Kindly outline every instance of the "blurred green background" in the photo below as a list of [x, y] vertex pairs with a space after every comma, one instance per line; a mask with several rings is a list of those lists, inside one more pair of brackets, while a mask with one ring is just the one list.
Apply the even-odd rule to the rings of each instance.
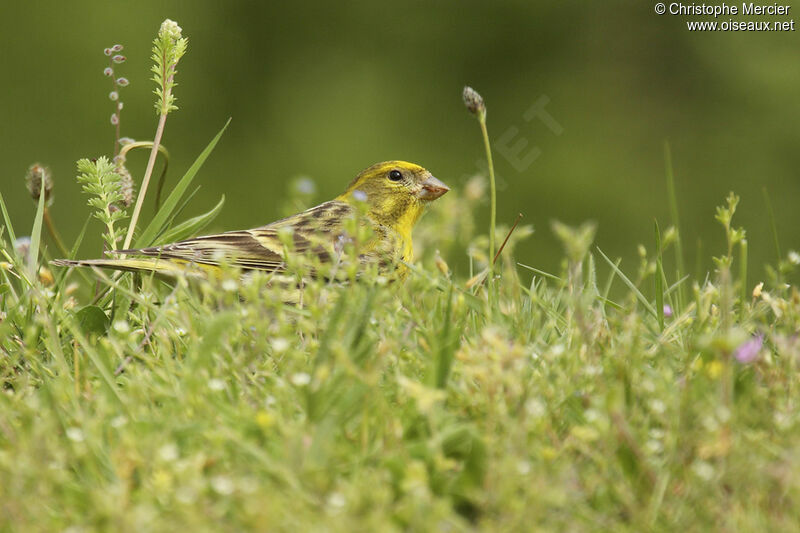
[[[76, 237], [89, 210], [75, 180], [75, 159], [110, 154], [113, 144], [109, 79], [101, 75], [107, 61], [102, 48], [121, 42], [128, 60], [116, 70], [132, 82], [123, 92], [122, 134], [140, 140], [152, 138], [156, 123], [149, 70], [151, 41], [164, 17], [178, 21], [191, 44], [180, 65], [176, 92], [180, 109], [168, 119], [164, 141], [173, 155], [168, 184], [173, 184], [229, 116], [234, 120], [195, 182], [203, 186], [184, 215], [207, 211], [224, 192], [227, 206], [210, 231], [258, 226], [278, 217], [291, 179], [304, 174], [318, 182], [318, 201], [337, 194], [359, 170], [377, 161], [399, 158], [421, 163], [454, 188], [479, 171], [484, 154], [477, 124], [461, 104], [461, 87], [469, 83], [485, 97], [500, 183], [498, 220], [509, 224], [520, 211], [537, 232], [519, 249], [518, 260], [548, 270], [556, 269], [562, 253], [549, 228], [551, 218], [574, 224], [590, 218], [599, 222], [598, 245], [630, 269], [640, 242], [652, 247], [654, 217], [664, 228], [669, 225], [663, 145], [671, 142], [688, 265], [694, 267], [700, 241], [704, 267], [723, 249], [723, 234], [712, 215], [730, 189], [742, 196], [737, 222], [747, 228], [750, 245], [752, 281], [763, 278], [762, 263], [776, 259], [761, 189], [766, 187], [772, 198], [783, 250], [799, 247], [800, 229], [797, 214], [800, 131], [798, 32], [775, 34], [741, 32], [690, 33], [681, 17], [655, 15], [652, 2], [596, 1], [459, 2], [270, 2], [5, 2], [0, 23], [2, 118], [0, 133], [0, 186], [20, 234], [32, 223], [34, 209], [23, 184], [24, 171], [36, 160], [51, 166], [56, 178], [55, 218], [68, 242]], [[545, 102], [551, 125], [525, 114], [537, 102]], [[131, 155], [131, 169], [141, 177], [146, 153]], [[100, 240], [95, 234], [81, 252], [96, 257]], [[520, 142], [520, 160], [506, 155]], [[477, 214], [482, 228], [489, 214], [487, 209]], [[150, 200], [144, 218], [153, 214]]]

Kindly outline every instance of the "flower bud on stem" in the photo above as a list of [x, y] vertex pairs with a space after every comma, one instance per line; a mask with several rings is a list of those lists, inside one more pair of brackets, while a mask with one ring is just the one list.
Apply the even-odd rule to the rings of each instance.
[[496, 200], [496, 184], [491, 149], [486, 122], [486, 108], [483, 99], [479, 93], [469, 86], [465, 86], [462, 94], [464, 103], [467, 109], [478, 119], [482, 134], [488, 164], [490, 184], [490, 219], [489, 242], [489, 255], [490, 261], [488, 266], [491, 277], [495, 262], [491, 260], [495, 255]]
[[69, 254], [53, 222], [49, 211], [49, 207], [53, 202], [53, 195], [52, 193], [54, 185], [50, 169], [36, 162], [30, 167], [26, 176], [26, 184], [33, 201], [38, 202], [40, 194], [44, 194], [45, 202], [43, 213], [43, 220], [45, 225], [53, 240], [64, 255], [69, 255]]
[[153, 78], [157, 85], [155, 92], [158, 97], [156, 104], [159, 120], [150, 155], [124, 243], [123, 248], [127, 250], [130, 246], [152, 173], [163, 133], [167, 116], [170, 111], [177, 109], [173, 89], [175, 84], [174, 79], [177, 64], [186, 51], [188, 40], [182, 36], [182, 31], [176, 22], [166, 19], [162, 24], [158, 34], [153, 43], [153, 59], [155, 63], [152, 68]]

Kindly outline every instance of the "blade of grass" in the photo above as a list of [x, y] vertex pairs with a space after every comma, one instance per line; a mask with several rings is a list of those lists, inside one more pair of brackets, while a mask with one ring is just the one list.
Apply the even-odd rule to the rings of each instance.
[[671, 295], [680, 285], [684, 283], [689, 279], [689, 275], [687, 273], [685, 276], [676, 282], [671, 285], [664, 291], [664, 295], [667, 296]]
[[155, 244], [159, 245], [183, 239], [199, 232], [215, 219], [220, 212], [225, 202], [225, 196], [223, 195], [218, 203], [212, 209], [205, 213], [189, 219], [165, 232], [156, 240]]
[[68, 258], [74, 260], [77, 255], [78, 250], [83, 240], [90, 221], [92, 220], [92, 216], [89, 216], [86, 220], [80, 232], [78, 237], [72, 247], [69, 253]]
[[62, 322], [70, 331], [75, 339], [83, 349], [100, 374], [101, 380], [107, 387], [114, 397], [126, 411], [129, 415], [131, 414], [126, 403], [120, 394], [113, 377], [103, 362], [100, 356], [84, 336], [77, 325], [72, 319], [65, 314], [62, 317]]
[[[78, 249], [84, 238], [89, 224], [93, 217], [90, 215], [85, 221], [77, 239], [68, 253], [67, 258], [73, 261], [77, 255]], [[94, 280], [82, 269], [75, 269], [84, 280], [89, 284], [94, 283]], [[63, 274], [58, 278], [57, 287], [61, 288], [69, 270], [67, 269], [63, 269]]]
[[[5, 287], [10, 293], [12, 298], [10, 301], [6, 299], [6, 302], [8, 302], [12, 305], [16, 306], [19, 299], [19, 297], [12, 281], [9, 275], [9, 271], [5, 268], [0, 268], [0, 274], [2, 274], [2, 278], [5, 282], [4, 284], [0, 284], [0, 287]], [[9, 263], [13, 264], [14, 258], [7, 253], [6, 249], [0, 246], [0, 254], [9, 259]], [[1, 291], [0, 296], [7, 299]], [[5, 302], [0, 301], [0, 304]]]
[[10, 245], [13, 247], [16, 240], [16, 236], [11, 223], [5, 203], [1, 192], [0, 195], [0, 208], [2, 209], [2, 213], [5, 225], [9, 235], [10, 241]]
[[67, 254], [67, 250], [62, 238], [55, 225], [52, 220], [49, 209], [45, 206], [43, 218], [45, 226], [52, 239], [55, 243], [61, 254]]
[[564, 281], [561, 278], [555, 275], [546, 272], [531, 266], [520, 263], [516, 264], [521, 267], [531, 271], [544, 277], [549, 278], [555, 281], [562, 282]]
[[599, 247], [597, 249], [600, 254], [621, 279], [629, 288], [644, 307], [654, 318], [657, 318], [655, 310], [652, 305], [635, 285], [619, 268], [619, 267], [606, 256]]
[[[664, 149], [669, 206], [672, 223], [676, 232], [675, 251], [676, 261], [677, 279], [682, 279], [685, 270], [683, 249], [678, 207], [671, 150], [669, 142], [664, 142]], [[678, 302], [677, 307], [679, 312], [686, 300], [685, 291], [681, 289], [678, 294]]]
[[591, 287], [594, 293], [594, 297], [600, 297], [600, 292], [597, 283], [597, 276], [596, 263], [594, 257], [591, 253], [587, 253], [587, 283], [589, 287]]
[[612, 300], [605, 298], [601, 297], [601, 302], [605, 305], [609, 305], [614, 308], [618, 310], [621, 310], [625, 308], [622, 305], [617, 303]]
[[654, 229], [656, 249], [656, 271], [654, 275], [656, 310], [659, 326], [659, 330], [663, 332], [664, 326], [664, 295], [663, 291], [664, 287], [663, 279], [664, 279], [662, 259], [661, 240], [659, 228], [657, 221], [654, 221]]
[[[403, 262], [402, 264], [409, 268], [409, 271], [425, 278], [432, 282], [437, 288], [439, 290], [443, 292], [450, 286], [440, 278], [433, 275], [428, 270], [422, 269], [412, 263]], [[481, 311], [483, 304], [480, 299], [470, 292], [456, 287], [456, 290], [465, 298], [465, 302], [475, 311]]]
[[153, 242], [159, 242], [159, 241], [164, 233], [171, 230], [175, 221], [182, 213], [191, 202], [191, 201], [201, 188], [200, 186], [196, 186], [190, 193], [185, 193], [185, 197], [181, 199], [180, 204], [175, 208], [167, 221], [163, 225], [161, 230], [157, 234]]
[[[550, 317], [563, 328], [565, 328], [567, 324], [566, 320], [556, 307], [552, 305], [547, 305], [551, 302], [547, 302], [540, 298], [534, 298], [534, 292], [530, 289], [520, 284], [522, 290], [529, 298], [531, 304], [535, 304], [542, 308], [547, 314]], [[560, 289], [557, 297], [553, 299], [558, 302], [561, 297], [562, 293]]]
[[613, 284], [613, 281], [616, 275], [616, 271], [618, 268], [622, 258], [618, 258], [615, 262], [616, 269], [612, 269], [610, 273], [602, 294], [602, 298], [607, 301], [608, 295]]
[[740, 243], [740, 268], [739, 272], [740, 278], [739, 282], [740, 284], [740, 318], [744, 318], [748, 300], [747, 266], [748, 254], [748, 244], [746, 239], [742, 239]]
[[215, 147], [224, 132], [230, 123], [231, 119], [228, 119], [228, 121], [200, 154], [177, 184], [153, 218], [153, 219], [135, 242], [134, 247], [139, 248], [152, 244], [156, 236], [161, 230], [183, 194], [188, 187], [203, 164]]
[[437, 356], [435, 372], [435, 386], [440, 389], [444, 389], [451, 371], [456, 342], [452, 339], [453, 336], [451, 332], [453, 326], [452, 321], [452, 308], [453, 284], [451, 283], [447, 298], [444, 318], [443, 327], [437, 352]]
[[28, 264], [30, 271], [31, 282], [35, 281], [38, 270], [39, 262], [39, 250], [41, 239], [41, 234], [43, 222], [43, 217], [45, 206], [45, 188], [41, 186], [37, 209], [31, 234], [31, 240], [29, 249]]
[[[778, 264], [782, 261], [782, 256], [774, 213], [767, 188], [763, 186], [762, 192], [767, 210], [767, 213], [769, 218], [772, 235], [774, 243]], [[781, 276], [780, 269], [778, 270], [779, 281]]]

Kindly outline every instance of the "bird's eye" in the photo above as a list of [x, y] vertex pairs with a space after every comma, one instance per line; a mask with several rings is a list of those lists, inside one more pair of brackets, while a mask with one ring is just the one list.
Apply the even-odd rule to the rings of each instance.
[[395, 169], [389, 172], [388, 176], [391, 181], [400, 181], [403, 177], [401, 172], [399, 170]]

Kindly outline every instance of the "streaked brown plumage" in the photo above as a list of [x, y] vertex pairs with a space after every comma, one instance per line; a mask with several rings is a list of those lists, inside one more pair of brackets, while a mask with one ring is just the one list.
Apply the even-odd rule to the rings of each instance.
[[411, 261], [413, 254], [411, 231], [429, 203], [450, 190], [421, 166], [401, 161], [390, 161], [371, 166], [360, 173], [343, 194], [334, 199], [287, 218], [256, 228], [193, 238], [157, 247], [111, 252], [126, 257], [77, 261], [57, 260], [52, 263], [62, 266], [90, 266], [133, 271], [149, 271], [166, 275], [204, 275], [226, 265], [246, 270], [256, 270], [279, 273], [285, 271], [290, 258], [300, 257], [309, 275], [314, 276], [318, 267], [327, 267], [341, 260], [346, 248], [353, 239], [353, 231], [363, 230], [369, 235], [357, 245], [358, 262], [376, 264], [381, 271], [393, 270], [400, 261]]

